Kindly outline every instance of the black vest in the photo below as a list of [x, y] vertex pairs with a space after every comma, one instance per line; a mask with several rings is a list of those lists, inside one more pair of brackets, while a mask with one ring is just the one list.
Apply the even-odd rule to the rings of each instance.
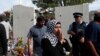
[[[73, 22], [72, 25], [72, 31], [74, 31], [77, 35], [80, 31], [81, 32], [85, 31], [86, 25], [86, 24], [87, 23], [83, 22], [80, 24], [79, 25], [75, 22]], [[80, 29], [80, 30], [79, 31], [79, 29]]]
[[76, 35], [74, 35], [71, 37], [75, 39], [73, 40], [79, 40], [81, 35], [82, 36], [84, 37], [85, 33], [86, 24], [87, 23], [83, 22], [80, 24], [75, 23], [77, 22], [73, 22], [72, 25], [72, 31], [76, 33]]

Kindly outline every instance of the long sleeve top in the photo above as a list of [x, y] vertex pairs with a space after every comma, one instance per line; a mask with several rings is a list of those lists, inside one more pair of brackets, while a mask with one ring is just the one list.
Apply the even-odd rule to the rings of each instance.
[[[42, 38], [42, 44], [43, 52], [43, 56], [65, 56], [65, 53], [63, 49], [64, 47], [68, 52], [70, 50], [70, 46], [69, 46], [68, 42], [67, 42], [63, 44], [59, 43], [61, 42], [59, 40], [55, 47], [53, 47], [48, 39], [44, 38], [43, 40]], [[67, 41], [67, 40], [66, 39], [66, 41]]]

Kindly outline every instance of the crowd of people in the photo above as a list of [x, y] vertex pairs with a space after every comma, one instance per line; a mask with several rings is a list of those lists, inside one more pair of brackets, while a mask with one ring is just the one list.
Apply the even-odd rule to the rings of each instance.
[[9, 12], [5, 12], [1, 14], [0, 15], [0, 56], [7, 56], [7, 51], [9, 51], [8, 44], [9, 40], [12, 39], [12, 28], [9, 22], [10, 13]]
[[[69, 55], [72, 56], [100, 56], [100, 12], [96, 12], [94, 15], [94, 20], [92, 21], [88, 24], [84, 21], [83, 20], [83, 13], [78, 12], [74, 12], [76, 13], [73, 13], [73, 18], [74, 16], [75, 21], [70, 24], [72, 25], [69, 25], [69, 28], [66, 34], [69, 34], [70, 36], [69, 38], [72, 45], [73, 46], [70, 46], [67, 40], [64, 36], [62, 32], [61, 26], [61, 22], [56, 20], [56, 19], [49, 20], [45, 25], [45, 20], [43, 16], [39, 16], [37, 19], [37, 21], [36, 25], [32, 26], [30, 30], [29, 29], [28, 38], [28, 46], [29, 56], [67, 56], [66, 52], [69, 52]], [[30, 50], [30, 44], [33, 39], [33, 54]]]
[[[77, 12], [76, 12], [72, 14], [74, 18], [73, 20], [76, 20], [70, 24], [69, 27], [68, 31], [65, 31], [68, 33], [65, 33], [70, 35], [69, 39], [72, 45], [71, 47], [68, 41], [66, 40], [69, 40], [65, 38], [61, 28], [62, 26], [61, 27], [61, 22], [55, 19], [50, 20], [45, 23], [45, 18], [42, 16], [37, 17], [36, 22], [37, 22], [35, 26], [34, 24], [30, 29], [27, 36], [28, 38], [28, 42], [27, 40], [28, 46], [28, 56], [69, 56], [67, 55], [72, 56], [100, 56], [100, 12], [97, 11], [94, 15], [94, 20], [92, 21], [88, 24], [84, 21], [83, 20], [83, 13]], [[12, 34], [12, 28], [9, 23], [9, 13], [5, 12], [6, 13], [0, 14], [0, 56], [7, 56], [8, 47], [8, 43], [9, 39], [13, 39], [10, 37], [14, 36]], [[33, 42], [33, 48], [32, 45], [32, 40]]]

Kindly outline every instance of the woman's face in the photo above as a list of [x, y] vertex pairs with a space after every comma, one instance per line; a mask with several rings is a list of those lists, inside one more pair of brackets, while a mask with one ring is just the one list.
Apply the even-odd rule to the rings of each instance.
[[54, 33], [56, 34], [61, 33], [61, 24], [56, 24], [54, 28]]

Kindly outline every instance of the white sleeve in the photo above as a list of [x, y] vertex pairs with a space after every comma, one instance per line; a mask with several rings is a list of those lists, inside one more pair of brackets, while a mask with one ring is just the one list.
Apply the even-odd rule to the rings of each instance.
[[9, 22], [8, 23], [10, 32], [11, 30], [12, 32], [12, 28]]

